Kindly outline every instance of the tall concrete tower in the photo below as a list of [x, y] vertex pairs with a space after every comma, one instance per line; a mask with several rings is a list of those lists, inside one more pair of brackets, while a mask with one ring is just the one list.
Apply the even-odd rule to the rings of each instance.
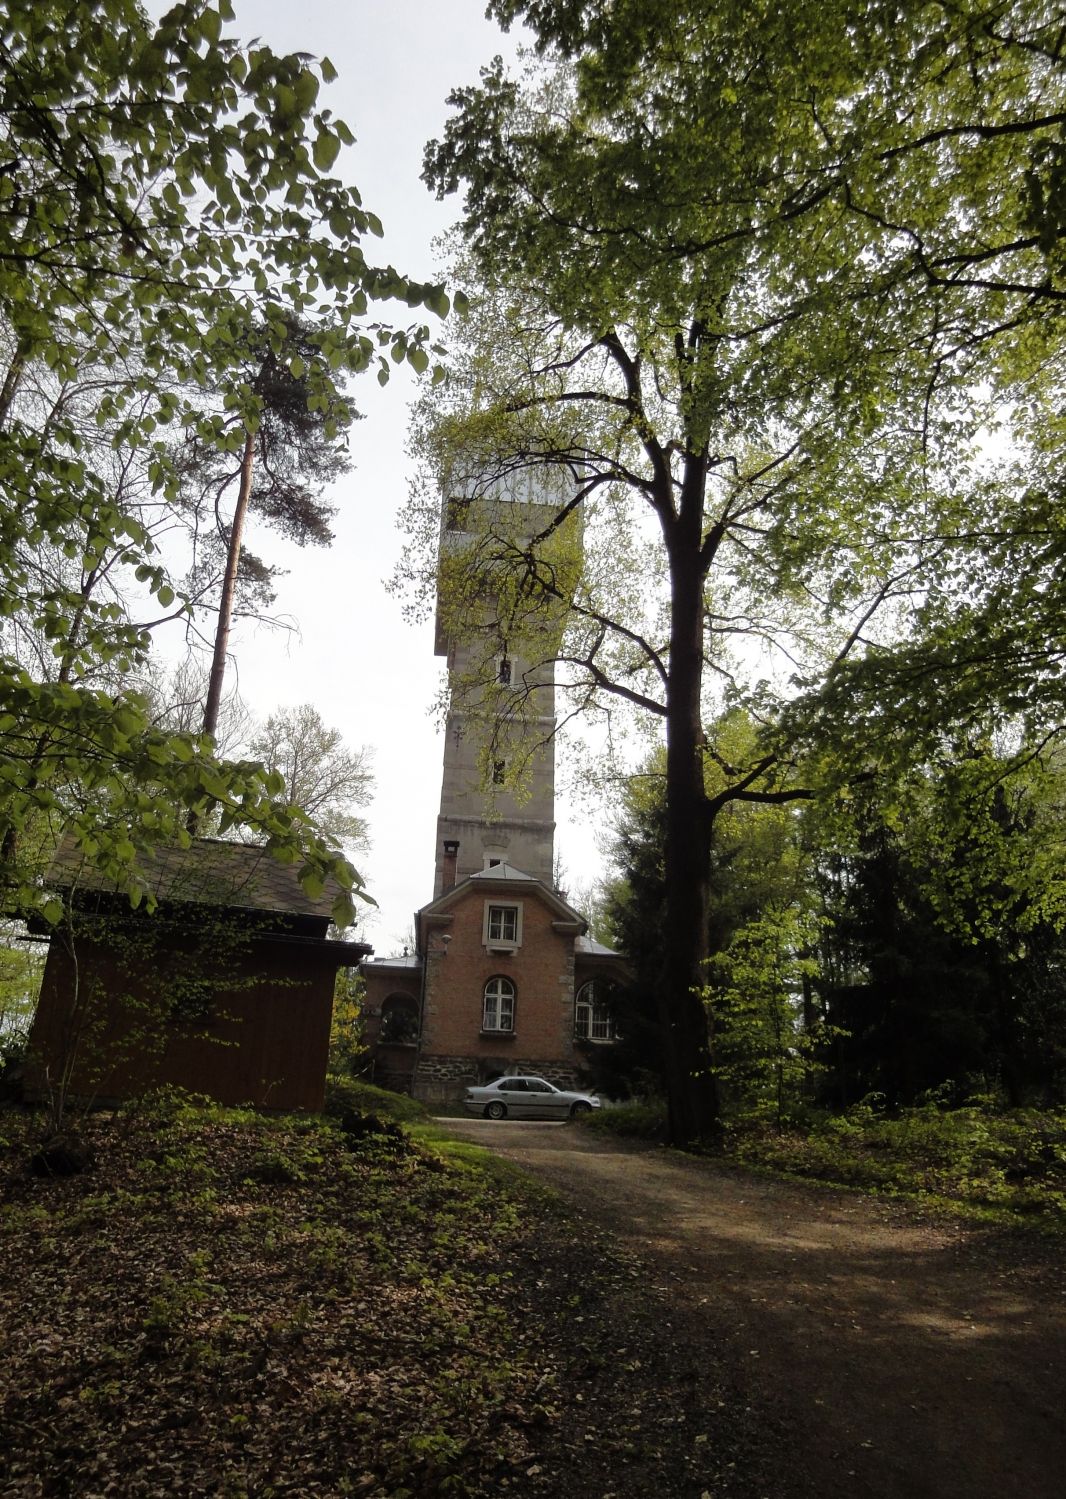
[[444, 498], [438, 569], [436, 653], [447, 658], [449, 698], [440, 807], [436, 833], [434, 897], [446, 887], [494, 865], [508, 865], [552, 887], [554, 860], [555, 696], [554, 659], [562, 627], [563, 607], [530, 583], [530, 569], [550, 568], [552, 578], [564, 582], [580, 564], [580, 527], [574, 518], [555, 524], [568, 498], [561, 479], [547, 471], [523, 471], [490, 485], [459, 479]]

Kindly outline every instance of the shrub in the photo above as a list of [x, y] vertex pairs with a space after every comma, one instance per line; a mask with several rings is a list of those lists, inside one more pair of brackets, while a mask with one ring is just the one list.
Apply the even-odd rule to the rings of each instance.
[[998, 1110], [970, 1105], [952, 1110], [932, 1101], [891, 1115], [880, 1112], [875, 1095], [843, 1113], [808, 1122], [806, 1129], [739, 1129], [733, 1132], [729, 1151], [738, 1162], [875, 1191], [967, 1205], [979, 1211], [1010, 1217], [1040, 1215], [1047, 1226], [1066, 1225], [1066, 1117], [1062, 1111]]
[[395, 1093], [358, 1080], [331, 1073], [327, 1078], [323, 1112], [329, 1117], [339, 1119], [350, 1113], [375, 1115], [380, 1118], [401, 1121], [425, 1120], [427, 1112], [421, 1103], [406, 1095]]
[[662, 1103], [633, 1102], [594, 1111], [581, 1116], [581, 1127], [624, 1137], [657, 1140], [665, 1138], [666, 1128], [666, 1108]]

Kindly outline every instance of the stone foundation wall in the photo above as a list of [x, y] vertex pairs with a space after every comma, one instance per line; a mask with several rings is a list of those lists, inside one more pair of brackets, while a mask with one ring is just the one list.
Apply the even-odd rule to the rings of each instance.
[[461, 1101], [467, 1087], [480, 1085], [505, 1072], [514, 1075], [530, 1074], [542, 1077], [563, 1090], [580, 1089], [577, 1068], [556, 1062], [507, 1058], [506, 1066], [482, 1062], [470, 1056], [423, 1055], [419, 1060], [412, 1087], [414, 1097], [424, 1102], [452, 1102]]
[[476, 1062], [469, 1057], [453, 1056], [433, 1056], [421, 1055], [413, 1078], [411, 1091], [414, 1097], [424, 1102], [445, 1102], [461, 1099], [466, 1088], [476, 1083]]

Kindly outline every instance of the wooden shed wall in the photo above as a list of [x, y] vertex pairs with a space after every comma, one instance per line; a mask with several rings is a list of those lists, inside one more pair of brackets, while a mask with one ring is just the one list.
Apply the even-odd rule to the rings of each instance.
[[[151, 942], [139, 955], [127, 940], [115, 945], [104, 938], [79, 937], [74, 953], [57, 937], [51, 945], [30, 1040], [27, 1079], [31, 1092], [44, 1095], [67, 1068], [69, 1093], [98, 1100], [129, 1098], [157, 1085], [176, 1085], [232, 1105], [247, 1104], [281, 1110], [319, 1110], [323, 1103], [336, 965], [316, 949], [253, 940], [230, 953], [213, 981], [208, 957], [192, 935], [187, 942]], [[204, 967], [205, 1017], [197, 1023], [181, 1013], [180, 999], [188, 987], [189, 969]]]

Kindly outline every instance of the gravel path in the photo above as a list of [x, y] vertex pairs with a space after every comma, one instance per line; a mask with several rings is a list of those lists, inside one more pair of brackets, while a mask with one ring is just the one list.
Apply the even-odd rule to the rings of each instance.
[[668, 1292], [673, 1312], [689, 1330], [705, 1329], [709, 1358], [732, 1357], [737, 1381], [754, 1402], [781, 1415], [792, 1451], [782, 1456], [813, 1495], [892, 1499], [1060, 1499], [1066, 1492], [1066, 1280], [1059, 1246], [949, 1220], [928, 1220], [906, 1206], [808, 1185], [774, 1181], [658, 1149], [603, 1140], [564, 1125], [448, 1119], [445, 1126], [521, 1165], [561, 1192], [597, 1225], [608, 1229], [648, 1267], [649, 1285]]

